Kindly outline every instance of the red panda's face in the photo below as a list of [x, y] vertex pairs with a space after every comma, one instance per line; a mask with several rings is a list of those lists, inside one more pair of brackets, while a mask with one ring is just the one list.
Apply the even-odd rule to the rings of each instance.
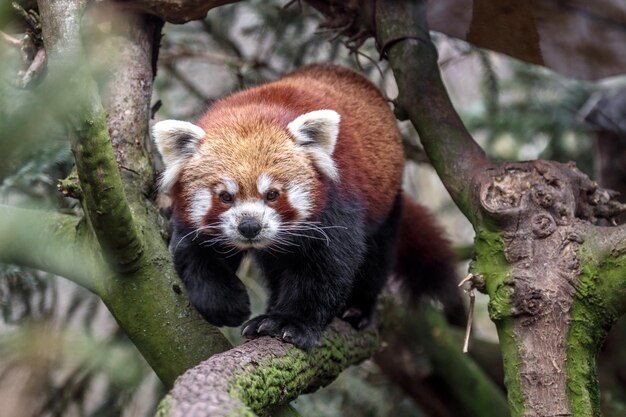
[[[174, 199], [177, 209], [184, 221], [198, 230], [215, 236], [215, 240], [238, 249], [262, 248], [288, 246], [289, 236], [304, 227], [302, 223], [311, 220], [320, 209], [324, 198], [322, 176], [336, 174], [330, 153], [310, 145], [312, 134], [311, 125], [307, 126], [308, 147], [298, 142], [297, 131], [291, 123], [287, 129], [270, 124], [256, 124], [253, 129], [247, 124], [218, 126], [205, 130], [185, 122], [167, 121], [156, 124], [154, 134], [167, 167], [163, 177], [163, 183], [169, 180], [176, 184]], [[162, 132], [172, 127], [167, 123], [173, 123], [178, 137], [175, 145], [162, 140], [168, 136]], [[190, 148], [190, 140], [180, 139], [191, 135], [198, 139]], [[175, 153], [167, 155], [173, 149]]]
[[[267, 247], [280, 241], [289, 226], [309, 219], [318, 201], [320, 184], [314, 169], [310, 165], [308, 161], [295, 153], [283, 162], [266, 158], [264, 154], [257, 154], [250, 164], [229, 165], [229, 160], [238, 152], [234, 151], [228, 155], [221, 156], [211, 152], [216, 158], [199, 155], [191, 160], [181, 175], [179, 191], [182, 202], [180, 209], [189, 223], [207, 233], [220, 236], [223, 243], [242, 249]], [[283, 164], [287, 165], [284, 170], [280, 169]]]

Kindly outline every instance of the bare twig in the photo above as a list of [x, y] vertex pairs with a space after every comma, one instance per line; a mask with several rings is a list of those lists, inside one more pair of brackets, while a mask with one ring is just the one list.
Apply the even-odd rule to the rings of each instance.
[[22, 88], [26, 88], [31, 85], [31, 83], [39, 78], [43, 72], [45, 68], [46, 64], [46, 52], [44, 48], [40, 48], [37, 52], [33, 60], [27, 70], [22, 73], [19, 82], [19, 86]]
[[161, 63], [168, 64], [172, 63], [184, 58], [204, 60], [212, 64], [225, 65], [240, 67], [244, 66], [246, 63], [243, 59], [223, 54], [205, 51], [206, 52], [199, 52], [188, 50], [184, 48], [178, 51], [169, 51], [165, 50], [161, 52], [159, 59]]
[[469, 309], [467, 323], [464, 337], [463, 352], [466, 353], [469, 351], [469, 342], [471, 334], [471, 331], [473, 323], [473, 316], [475, 304], [475, 292], [473, 288], [468, 292], [470, 301], [469, 304]]
[[12, 47], [21, 48], [22, 44], [22, 41], [18, 39], [13, 36], [6, 33], [2, 31], [0, 31], [0, 37], [1, 39]]

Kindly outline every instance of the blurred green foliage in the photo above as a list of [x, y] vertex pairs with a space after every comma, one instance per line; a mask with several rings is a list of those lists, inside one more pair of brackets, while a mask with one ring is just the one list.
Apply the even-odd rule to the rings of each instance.
[[465, 123], [475, 136], [485, 136], [484, 147], [494, 161], [539, 159], [554, 160], [562, 162], [575, 161], [580, 169], [593, 177], [593, 142], [590, 138], [590, 128], [579, 118], [579, 112], [593, 91], [595, 86], [587, 82], [567, 79], [542, 67], [533, 66], [511, 59], [508, 63], [510, 73], [502, 77], [494, 67], [490, 53], [473, 49], [473, 53], [479, 57], [483, 73], [481, 87], [482, 99], [463, 114]]

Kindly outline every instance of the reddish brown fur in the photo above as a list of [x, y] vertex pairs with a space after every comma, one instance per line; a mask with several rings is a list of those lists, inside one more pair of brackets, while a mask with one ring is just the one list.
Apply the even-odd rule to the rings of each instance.
[[[437, 225], [431, 213], [424, 207], [405, 195], [403, 201], [401, 224], [397, 251], [396, 274], [404, 278], [403, 282], [410, 288], [412, 294], [434, 294], [450, 296], [450, 301], [459, 304], [453, 297], [459, 294], [454, 289], [456, 273], [454, 269], [455, 257], [450, 244], [441, 228]], [[445, 291], [440, 290], [445, 287]]]
[[[208, 133], [198, 146], [198, 151], [182, 170], [181, 182], [188, 189], [180, 190], [179, 201], [189, 199], [193, 190], [212, 185], [221, 176], [225, 175], [238, 180], [242, 197], [257, 196], [256, 180], [260, 174], [266, 173], [282, 183], [294, 180], [313, 191], [315, 204], [313, 212], [318, 213], [325, 204], [324, 184], [327, 180], [314, 167], [310, 158], [297, 147], [286, 126], [298, 116], [314, 110], [332, 109], [341, 115], [339, 136], [333, 157], [339, 171], [339, 188], [363, 197], [369, 224], [378, 224], [385, 219], [400, 188], [404, 160], [401, 140], [394, 117], [382, 95], [368, 80], [353, 71], [329, 65], [312, 65], [304, 68], [277, 81], [236, 93], [217, 102], [197, 124]], [[279, 200], [276, 207], [289, 212], [287, 200]], [[220, 205], [214, 201], [212, 212]]]

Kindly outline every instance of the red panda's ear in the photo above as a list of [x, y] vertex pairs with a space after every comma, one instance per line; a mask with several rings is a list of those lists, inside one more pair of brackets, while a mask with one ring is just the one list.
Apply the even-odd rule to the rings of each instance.
[[166, 169], [161, 178], [161, 190], [166, 191], [175, 183], [178, 178], [183, 162], [194, 153], [198, 141], [205, 136], [205, 131], [200, 127], [188, 122], [173, 120], [165, 120], [155, 124], [152, 129], [152, 135], [165, 165]]
[[295, 138], [297, 144], [303, 147], [311, 156], [320, 171], [336, 182], [339, 178], [339, 174], [332, 158], [339, 132], [340, 115], [336, 111], [330, 110], [316, 110], [299, 116], [288, 124], [288, 128]]

